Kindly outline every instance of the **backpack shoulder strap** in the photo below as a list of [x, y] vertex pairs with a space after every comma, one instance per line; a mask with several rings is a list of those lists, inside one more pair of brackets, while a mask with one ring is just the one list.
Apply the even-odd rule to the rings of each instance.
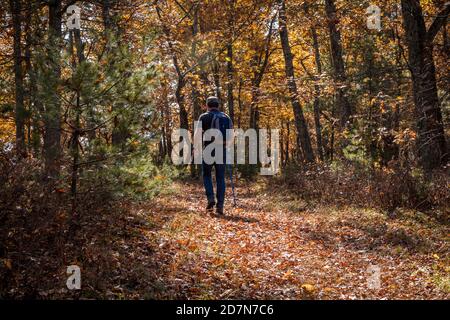
[[216, 114], [215, 113], [211, 113], [212, 115], [210, 128], [214, 129], [218, 129], [218, 126], [216, 125], [218, 120], [218, 118]]

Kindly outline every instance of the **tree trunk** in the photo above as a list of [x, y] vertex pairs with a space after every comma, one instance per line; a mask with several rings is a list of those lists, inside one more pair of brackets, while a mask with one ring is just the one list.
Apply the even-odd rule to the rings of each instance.
[[291, 122], [287, 121], [287, 130], [286, 141], [285, 158], [284, 156], [285, 160], [284, 166], [286, 166], [289, 162], [290, 159], [289, 158], [290, 139], [290, 123]]
[[450, 59], [450, 43], [447, 30], [447, 24], [445, 21], [443, 28], [443, 48], [445, 53], [447, 57], [447, 59]]
[[259, 89], [260, 83], [253, 81], [252, 82], [251, 93], [251, 97], [249, 121], [249, 127], [253, 129], [258, 129], [258, 107], [260, 91], [260, 87]]
[[[76, 215], [77, 195], [77, 189], [79, 170], [79, 161], [80, 157], [79, 142], [81, 131], [80, 125], [81, 127], [80, 119], [82, 111], [81, 108], [81, 103], [80, 88], [77, 88], [75, 106], [75, 121], [71, 139], [72, 166], [71, 183], [72, 205], [72, 211], [74, 215]], [[84, 46], [81, 37], [81, 30], [73, 30], [70, 34], [70, 48], [72, 56], [73, 61], [72, 66], [75, 71], [77, 66], [83, 63], [85, 59], [84, 52]], [[76, 51], [76, 57], [73, 51], [75, 45]]]
[[285, 69], [290, 97], [291, 102], [293, 109], [298, 136], [297, 141], [303, 152], [305, 162], [314, 162], [314, 155], [311, 144], [310, 137], [306, 121], [304, 117], [303, 111], [298, 98], [298, 92], [295, 80], [295, 75], [293, 63], [293, 58], [289, 41], [287, 25], [287, 20], [285, 4], [285, 0], [277, 0], [280, 6], [279, 17], [279, 30], [282, 48], [283, 50], [285, 65]]
[[12, 15], [13, 29], [13, 47], [14, 63], [15, 85], [15, 112], [16, 134], [16, 151], [18, 156], [22, 157], [26, 155], [24, 125], [25, 120], [24, 97], [23, 72], [22, 65], [21, 35], [21, 25], [22, 21], [21, 14], [21, 0], [10, 0], [10, 6]]
[[316, 69], [317, 73], [315, 86], [314, 87], [315, 91], [314, 104], [314, 116], [316, 132], [317, 147], [320, 160], [324, 161], [323, 147], [322, 136], [322, 131], [320, 119], [320, 88], [317, 82], [319, 78], [322, 73], [321, 59], [318, 41], [317, 33], [315, 27], [311, 27], [311, 31], [313, 42], [314, 53], [316, 65]]
[[[198, 60], [197, 53], [197, 37], [199, 29], [199, 21], [198, 17], [199, 13], [199, 6], [198, 2], [195, 6], [193, 19], [192, 32], [193, 39], [191, 51], [192, 58], [196, 61]], [[193, 118], [195, 121], [199, 118], [201, 111], [199, 100], [199, 93], [196, 82], [193, 82], [191, 86], [192, 86], [192, 90], [191, 95], [193, 107]]]
[[[193, 38], [191, 50], [191, 55], [195, 62], [198, 59], [197, 54], [197, 37], [199, 29], [199, 15], [200, 3], [196, 3], [193, 14], [192, 25], [192, 34]], [[196, 81], [191, 81], [191, 97], [193, 109], [193, 123], [192, 132], [195, 132], [195, 122], [199, 119], [201, 112], [199, 101], [199, 96], [200, 94], [197, 85]], [[200, 167], [191, 162], [191, 177], [197, 177], [200, 171]], [[194, 76], [196, 73], [194, 70]]]
[[429, 171], [447, 163], [448, 159], [442, 116], [437, 91], [435, 67], [433, 57], [433, 40], [440, 28], [448, 17], [450, 10], [450, 3], [447, 3], [445, 8], [441, 11], [427, 32], [419, 0], [401, 0], [402, 8], [403, 21], [409, 52], [409, 65], [412, 76], [414, 101], [417, 121], [418, 139], [418, 150], [421, 164], [426, 171]]
[[351, 123], [352, 110], [347, 94], [345, 67], [343, 58], [343, 54], [340, 31], [337, 28], [338, 18], [336, 12], [336, 8], [333, 0], [325, 0], [325, 6], [328, 22], [330, 41], [331, 58], [334, 71], [333, 77], [337, 87], [336, 92], [336, 101], [340, 115], [340, 125], [341, 129], [346, 127]]
[[171, 129], [171, 118], [170, 105], [168, 97], [168, 86], [166, 82], [164, 82], [164, 96], [163, 107], [165, 119], [164, 118], [164, 123], [165, 139], [167, 147], [166, 149], [167, 151], [166, 155], [170, 157], [172, 150]]
[[[119, 42], [120, 31], [117, 25], [115, 17], [117, 17], [114, 12], [113, 9], [116, 3], [116, 0], [102, 0], [102, 17], [104, 26], [104, 30], [106, 41], [106, 52], [111, 52], [112, 48], [111, 44], [115, 41], [115, 42]], [[123, 149], [126, 141], [130, 135], [127, 125], [124, 120], [122, 115], [116, 114], [113, 120], [113, 124], [111, 141], [113, 146], [118, 147]], [[113, 115], [122, 105], [115, 105], [114, 102], [111, 108]]]
[[228, 23], [229, 33], [227, 47], [227, 59], [226, 57], [227, 63], [227, 104], [229, 116], [234, 124], [234, 98], [233, 94], [234, 88], [234, 79], [233, 56], [233, 49], [234, 27], [234, 20], [235, 4], [235, 0], [230, 2], [230, 9]]
[[219, 107], [223, 112], [223, 105], [221, 88], [220, 79], [220, 65], [218, 61], [217, 60], [213, 62], [213, 77], [214, 81], [215, 93], [216, 97], [218, 98], [220, 102], [220, 107]]
[[178, 78], [176, 90], [175, 95], [177, 103], [179, 107], [179, 116], [180, 128], [188, 130], [189, 128], [188, 113], [185, 107], [183, 89], [185, 85], [185, 81], [184, 77], [180, 76]]
[[30, 28], [32, 21], [34, 8], [31, 2], [28, 2], [26, 11], [25, 38], [25, 60], [26, 72], [29, 78], [29, 105], [28, 109], [31, 126], [31, 136], [28, 142], [30, 147], [33, 151], [34, 156], [36, 157], [40, 156], [40, 147], [41, 141], [39, 119], [38, 114], [43, 114], [43, 105], [41, 100], [37, 96], [37, 85], [36, 72], [32, 63], [32, 43], [35, 38], [42, 36], [40, 31], [32, 37]]
[[239, 79], [238, 94], [238, 105], [239, 113], [237, 121], [237, 128], [241, 128], [241, 123], [243, 111], [242, 95], [243, 79], [241, 78]]
[[189, 126], [188, 113], [185, 107], [183, 90], [185, 86], [186, 81], [185, 74], [182, 70], [177, 56], [174, 48], [170, 39], [170, 31], [162, 19], [161, 10], [156, 1], [155, 3], [156, 11], [166, 37], [167, 37], [167, 44], [169, 48], [172, 55], [173, 64], [177, 74], [177, 83], [176, 87], [175, 96], [177, 103], [179, 107], [179, 116], [180, 128], [188, 130]]
[[58, 87], [61, 75], [61, 61], [60, 44], [62, 32], [61, 31], [61, 0], [52, 0], [48, 2], [49, 12], [49, 51], [48, 51], [50, 63], [52, 67], [53, 73], [48, 82], [51, 97], [50, 102], [46, 104], [46, 108], [44, 118], [45, 131], [44, 138], [44, 151], [45, 165], [47, 176], [54, 178], [59, 174], [60, 167], [59, 160], [61, 152], [60, 140], [61, 138], [61, 128], [60, 119], [61, 107]]
[[269, 62], [273, 30], [273, 26], [275, 21], [276, 15], [271, 20], [268, 32], [265, 41], [264, 52], [259, 53], [255, 53], [255, 54], [251, 62], [251, 67], [255, 70], [252, 81], [251, 94], [252, 96], [250, 106], [250, 115], [249, 122], [250, 128], [257, 129], [259, 128], [259, 118], [260, 112], [258, 108], [259, 101], [260, 95], [260, 87]]
[[228, 110], [230, 118], [234, 124], [234, 100], [233, 93], [234, 89], [233, 76], [234, 71], [233, 68], [233, 46], [231, 42], [227, 44], [227, 100]]
[[102, 7], [102, 17], [105, 29], [106, 36], [108, 36], [107, 33], [112, 30], [112, 26], [110, 14], [111, 5], [110, 0], [103, 0]]

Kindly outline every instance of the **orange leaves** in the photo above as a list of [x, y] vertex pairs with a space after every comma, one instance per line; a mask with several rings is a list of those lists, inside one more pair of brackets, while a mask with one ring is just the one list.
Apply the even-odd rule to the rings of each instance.
[[295, 277], [293, 277], [293, 272], [294, 274], [293, 270], [289, 269], [291, 270], [286, 271], [282, 277], [283, 280], [291, 280]]
[[10, 270], [12, 269], [12, 263], [11, 259], [1, 259], [2, 262], [5, 267]]
[[[436, 287], [429, 279], [430, 271], [410, 276], [419, 264], [435, 264], [444, 260], [441, 253], [437, 251], [431, 253], [423, 259], [421, 255], [400, 258], [386, 251], [365, 250], [361, 241], [367, 232], [378, 233], [377, 225], [385, 223], [381, 214], [360, 210], [350, 210], [326, 208], [314, 210], [314, 214], [308, 210], [294, 213], [276, 202], [275, 194], [261, 190], [260, 186], [250, 185], [238, 189], [241, 199], [239, 208], [233, 209], [226, 207], [228, 215], [222, 218], [207, 215], [202, 208], [204, 194], [201, 185], [183, 184], [183, 191], [176, 201], [169, 195], [157, 201], [155, 216], [162, 222], [161, 228], [151, 236], [163, 238], [168, 243], [157, 249], [156, 259], [163, 262], [159, 271], [172, 297], [183, 297], [193, 299], [215, 298], [228, 299], [242, 298], [253, 299], [344, 299], [422, 297], [432, 294]], [[369, 264], [379, 265], [382, 272], [381, 290], [368, 290], [366, 270]], [[437, 296], [445, 296], [439, 290]], [[188, 214], [186, 208], [191, 208]]]
[[198, 249], [198, 248], [197, 244], [189, 239], [179, 239], [181, 240], [177, 240], [177, 243], [181, 245], [186, 250], [190, 251], [194, 251]]

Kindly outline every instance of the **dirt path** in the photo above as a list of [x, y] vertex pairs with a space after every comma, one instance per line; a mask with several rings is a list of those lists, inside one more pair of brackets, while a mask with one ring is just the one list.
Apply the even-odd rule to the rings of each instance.
[[[387, 221], [382, 214], [361, 210], [304, 208], [289, 210], [284, 207], [288, 200], [266, 193], [261, 189], [238, 188], [239, 208], [226, 207], [228, 214], [223, 218], [208, 215], [204, 211], [204, 197], [201, 185], [192, 183], [180, 183], [175, 186], [175, 192], [161, 197], [147, 206], [154, 228], [145, 235], [155, 244], [155, 260], [159, 267], [156, 277], [155, 296], [159, 298], [222, 299], [240, 298], [303, 299], [346, 299], [385, 298], [391, 299], [430, 298], [448, 298], [448, 264], [444, 257], [448, 251], [447, 242], [441, 239], [429, 239], [427, 227], [417, 231], [418, 235], [411, 233], [411, 223], [401, 227], [398, 221]], [[371, 277], [370, 265], [376, 274]], [[380, 271], [377, 278], [377, 267]], [[423, 248], [418, 250], [412, 246]]]

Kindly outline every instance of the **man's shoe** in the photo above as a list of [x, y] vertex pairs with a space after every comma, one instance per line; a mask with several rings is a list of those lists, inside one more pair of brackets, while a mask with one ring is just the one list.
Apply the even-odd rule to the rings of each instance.
[[209, 202], [206, 208], [207, 212], [208, 211], [214, 210], [213, 209], [215, 205], [215, 202]]
[[217, 207], [216, 210], [216, 214], [219, 215], [224, 215], [224, 211], [223, 208], [221, 208]]

